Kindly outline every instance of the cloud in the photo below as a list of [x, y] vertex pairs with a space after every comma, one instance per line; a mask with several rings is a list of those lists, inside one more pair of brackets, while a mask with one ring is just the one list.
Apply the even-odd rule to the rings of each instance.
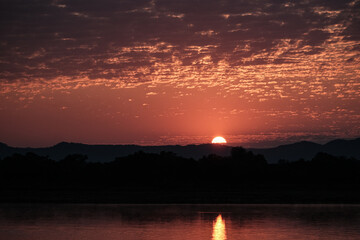
[[[145, 0], [104, 1], [86, 0], [72, 1], [28, 0], [10, 1], [2, 0], [0, 10], [1, 17], [0, 38], [0, 82], [48, 80], [59, 78], [76, 79], [80, 78], [117, 80], [125, 82], [136, 82], [152, 81], [151, 75], [164, 76], [169, 73], [159, 71], [170, 65], [188, 66], [209, 64], [216, 68], [218, 63], [224, 61], [231, 66], [250, 66], [299, 62], [302, 53], [309, 55], [321, 54], [325, 50], [327, 42], [352, 43], [353, 49], [359, 44], [359, 1], [329, 1], [321, 0], [289, 2], [285, 1], [244, 1], [186, 0], [182, 1], [160, 0], [155, 1]], [[148, 72], [142, 73], [140, 69], [146, 68]], [[284, 41], [288, 44], [285, 50]], [[344, 39], [336, 38], [344, 35]], [[279, 54], [279, 46], [283, 50]]]

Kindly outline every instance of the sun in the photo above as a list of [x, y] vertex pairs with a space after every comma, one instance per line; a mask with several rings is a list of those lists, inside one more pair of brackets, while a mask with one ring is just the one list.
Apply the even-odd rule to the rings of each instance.
[[220, 136], [216, 136], [218, 137], [213, 138], [212, 143], [220, 144], [227, 143], [227, 141], [225, 140], [226, 139]]

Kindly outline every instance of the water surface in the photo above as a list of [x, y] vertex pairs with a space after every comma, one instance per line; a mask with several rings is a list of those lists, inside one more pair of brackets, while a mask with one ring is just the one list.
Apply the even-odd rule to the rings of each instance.
[[0, 205], [0, 239], [17, 240], [47, 239], [54, 240], [84, 239], [91, 240], [182, 240], [186, 239], [203, 240], [230, 240], [237, 239], [241, 240], [276, 239], [284, 240], [295, 239], [304, 239], [308, 240], [317, 239], [360, 239], [360, 205], [100, 205], [46, 205], [42, 204], [30, 205], [8, 204], [10, 205]]

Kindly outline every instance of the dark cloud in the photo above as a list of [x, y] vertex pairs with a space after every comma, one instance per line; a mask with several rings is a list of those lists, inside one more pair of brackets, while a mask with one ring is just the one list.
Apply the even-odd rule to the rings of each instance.
[[304, 37], [303, 45], [316, 46], [321, 45], [323, 42], [329, 38], [331, 34], [328, 32], [320, 30], [311, 30], [311, 31], [307, 33]]
[[[284, 39], [294, 42], [301, 41], [298, 47], [309, 46], [308, 54], [315, 54], [322, 51], [321, 45], [335, 34], [343, 35], [346, 41], [359, 41], [359, 2], [354, 1], [322, 0], [301, 1], [291, 2], [278, 0], [266, 1], [262, 0], [252, 1], [225, 0], [221, 1], [209, 0], [186, 0], [182, 1], [164, 0], [151, 1], [147, 0], [106, 0], [102, 1], [92, 0], [63, 1], [45, 0], [0, 0], [0, 80], [5, 81], [36, 78], [54, 78], [60, 76], [74, 77], [85, 76], [92, 78], [113, 78], [122, 74], [123, 70], [129, 67], [152, 66], [157, 62], [170, 62], [172, 56], [178, 56], [185, 66], [209, 54], [215, 63], [225, 58], [232, 65], [265, 64], [270, 61], [282, 65], [295, 51], [287, 51], [281, 54], [278, 59], [269, 59], [264, 56], [249, 61], [245, 59], [264, 53], [271, 54]], [[333, 33], [327, 29], [336, 24], [344, 25], [344, 29], [339, 33]], [[166, 44], [156, 47], [156, 51], [147, 49], [135, 51], [133, 47], [154, 46], [160, 43]], [[191, 45], [207, 48], [207, 53], [200, 53], [196, 50], [191, 50]], [[119, 59], [111, 63], [109, 59]], [[217, 46], [213, 48], [205, 47], [210, 45]]]
[[[348, 26], [343, 33], [346, 37], [347, 40], [360, 41], [360, 18], [359, 16], [355, 16], [353, 20]], [[360, 7], [359, 10], [360, 12]]]

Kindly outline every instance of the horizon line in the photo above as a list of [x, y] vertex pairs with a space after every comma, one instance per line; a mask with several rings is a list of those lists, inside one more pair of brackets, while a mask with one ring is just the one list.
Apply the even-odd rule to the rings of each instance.
[[[94, 146], [131, 146], [148, 147], [152, 147], [175, 146], [182, 146], [182, 147], [194, 145], [196, 146], [203, 145], [218, 145], [230, 147], [238, 147], [259, 149], [260, 148], [274, 148], [285, 145], [289, 145], [297, 143], [306, 142], [313, 143], [321, 145], [324, 145], [330, 142], [338, 140], [344, 140], [348, 141], [360, 139], [360, 135], [359, 137], [347, 138], [335, 138], [324, 143], [319, 143], [315, 141], [302, 140], [298, 141], [290, 141], [287, 143], [280, 143], [276, 145], [269, 146], [257, 147], [253, 146], [247, 147], [240, 145], [239, 144], [241, 143], [223, 143], [225, 144], [214, 143], [208, 142], [210, 143], [200, 143], [178, 144], [161, 144], [157, 145], [139, 144], [133, 143], [125, 144], [121, 143], [117, 144], [105, 143], [86, 143], [67, 141], [61, 141], [52, 145], [32, 147], [30, 146], [13, 146], [6, 143], [0, 140], [0, 144], [6, 145], [7, 147], [18, 148], [30, 148], [34, 149], [39, 148], [48, 148], [56, 146], [63, 143], [70, 144], [76, 144]], [[253, 144], [255, 143], [251, 144], [249, 145], [255, 145]], [[262, 143], [257, 143], [260, 144]]]

